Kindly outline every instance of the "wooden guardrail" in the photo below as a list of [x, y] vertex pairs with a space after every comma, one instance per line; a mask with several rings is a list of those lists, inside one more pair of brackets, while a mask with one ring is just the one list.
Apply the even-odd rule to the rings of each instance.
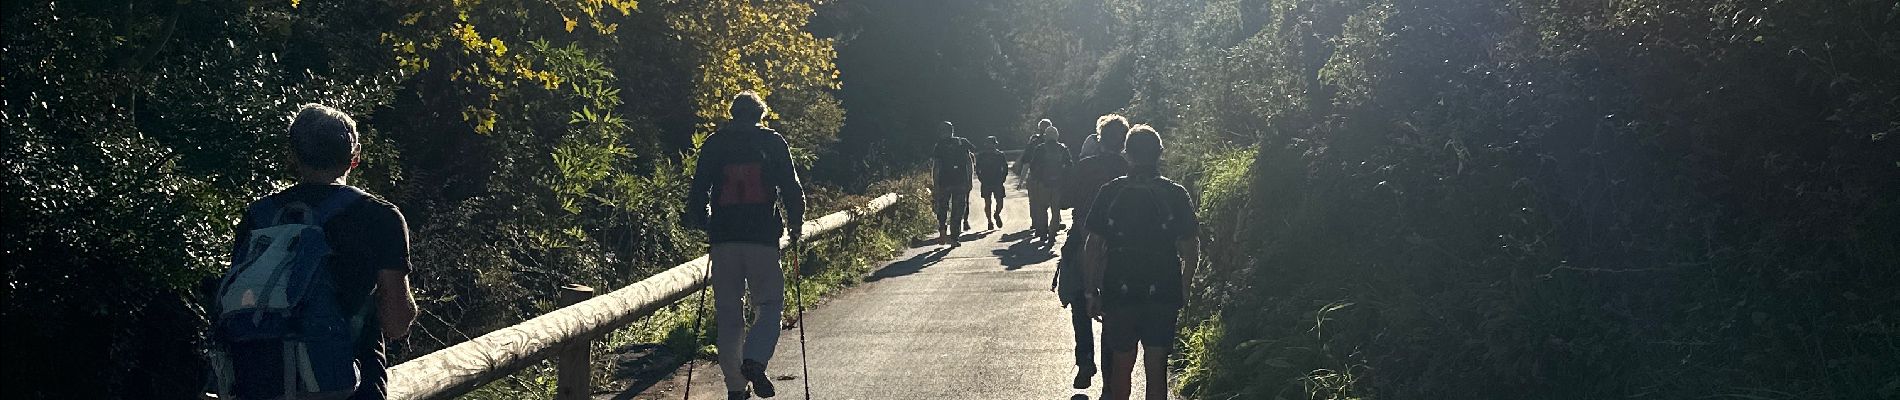
[[[572, 286], [564, 291], [587, 293], [565, 294], [563, 303], [576, 302], [543, 315], [428, 354], [392, 367], [389, 372], [388, 399], [400, 400], [446, 399], [463, 394], [559, 352], [586, 357], [586, 343], [675, 302], [706, 286], [710, 265], [705, 255], [648, 278], [601, 296], [589, 298], [593, 289]], [[806, 237], [820, 239], [828, 233], [862, 220], [857, 217], [882, 212], [897, 202], [902, 196], [892, 193], [878, 197], [862, 208], [835, 213], [803, 223]], [[562, 393], [562, 397], [587, 395], [584, 381], [575, 386], [575, 382], [562, 382], [563, 389], [578, 386], [581, 393]], [[576, 376], [585, 379], [586, 372], [557, 372], [558, 380]], [[563, 365], [586, 365], [572, 360], [563, 360]], [[790, 244], [782, 238], [781, 247]]]

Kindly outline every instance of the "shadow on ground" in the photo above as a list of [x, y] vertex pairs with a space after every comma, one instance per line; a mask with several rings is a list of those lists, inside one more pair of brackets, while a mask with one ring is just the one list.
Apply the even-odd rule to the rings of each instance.
[[1032, 239], [1017, 241], [1007, 248], [992, 250], [992, 254], [996, 255], [1006, 270], [1017, 270], [1026, 266], [1048, 261], [1055, 257], [1053, 250], [1053, 242]]
[[877, 271], [865, 279], [865, 282], [873, 282], [888, 278], [913, 274], [941, 261], [950, 251], [950, 247], [941, 247], [911, 257], [904, 260], [892, 263]]

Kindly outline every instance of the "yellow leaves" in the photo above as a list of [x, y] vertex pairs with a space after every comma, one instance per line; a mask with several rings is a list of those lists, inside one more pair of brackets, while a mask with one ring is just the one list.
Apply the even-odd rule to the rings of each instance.
[[562, 16], [564, 23], [564, 30], [569, 33], [572, 33], [577, 24], [577, 21], [564, 15]]
[[300, 5], [301, 0], [290, 0], [290, 5], [294, 8], [298, 8]]
[[468, 106], [463, 109], [461, 114], [463, 121], [472, 123], [474, 128], [477, 133], [486, 135], [493, 132], [498, 117], [498, 113], [491, 109], [485, 109]]

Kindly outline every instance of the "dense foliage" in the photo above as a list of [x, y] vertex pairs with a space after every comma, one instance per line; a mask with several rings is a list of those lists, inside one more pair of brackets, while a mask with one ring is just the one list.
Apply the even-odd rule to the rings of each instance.
[[[194, 363], [191, 345], [202, 325], [189, 288], [218, 270], [235, 213], [246, 201], [286, 184], [280, 132], [295, 103], [324, 101], [362, 116], [368, 154], [353, 182], [390, 197], [408, 213], [425, 316], [412, 355], [545, 310], [551, 286], [569, 281], [616, 287], [699, 251], [697, 237], [672, 225], [692, 146], [719, 121], [721, 100], [746, 87], [766, 91], [803, 167], [828, 185], [814, 202], [839, 207], [920, 165], [937, 120], [955, 120], [964, 136], [998, 135], [1008, 147], [1021, 142], [1038, 118], [1051, 118], [1075, 144], [1098, 115], [1117, 111], [1158, 127], [1168, 141], [1168, 171], [1194, 188], [1207, 226], [1206, 264], [1189, 307], [1177, 387], [1192, 398], [1889, 398], [1900, 396], [1900, 224], [1900, 5], [1888, 0], [1797, 2], [1774, 0], [1315, 0], [675, 1], [589, 0], [154, 2], [9, 2], [4, 3], [0, 119], [0, 211], [6, 214], [0, 308], [10, 392], [32, 397], [113, 397], [189, 390], [196, 368], [143, 368]], [[841, 269], [817, 282], [849, 281]], [[879, 226], [901, 227], [913, 210]]]
[[676, 225], [692, 147], [724, 119], [726, 99], [744, 88], [764, 92], [804, 163], [834, 140], [845, 115], [832, 92], [838, 85], [833, 42], [804, 30], [815, 4], [807, 1], [657, 1], [607, 0], [127, 2], [84, 1], [4, 3], [3, 147], [4, 289], [0, 294], [9, 393], [33, 398], [168, 398], [182, 396], [200, 383], [196, 343], [205, 323], [193, 288], [222, 269], [237, 212], [248, 201], [288, 184], [283, 130], [297, 104], [317, 101], [356, 114], [365, 136], [365, 160], [351, 181], [398, 204], [412, 229], [414, 278], [424, 315], [406, 357], [466, 339], [548, 309], [554, 287], [569, 281], [614, 288], [698, 254], [700, 238]]
[[1117, 110], [1159, 127], [1175, 146], [1171, 170], [1198, 183], [1209, 227], [1209, 264], [1191, 308], [1180, 389], [1195, 398], [1885, 398], [1900, 395], [1900, 290], [1900, 203], [1900, 23], [1900, 5], [1887, 1], [1788, 2], [1764, 0], [1624, 1], [1620, 2], [1411, 0], [1020, 1], [988, 16], [1018, 48], [1003, 52], [1041, 69], [1021, 72], [1045, 92], [1032, 111], [1073, 118]]

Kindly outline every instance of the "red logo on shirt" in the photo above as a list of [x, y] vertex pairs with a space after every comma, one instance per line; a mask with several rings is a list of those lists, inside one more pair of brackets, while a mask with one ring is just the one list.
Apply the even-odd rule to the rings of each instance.
[[729, 164], [724, 167], [724, 181], [721, 187], [721, 194], [718, 200], [720, 205], [755, 204], [769, 203], [769, 200], [763, 182], [760, 163], [745, 163], [743, 164]]

